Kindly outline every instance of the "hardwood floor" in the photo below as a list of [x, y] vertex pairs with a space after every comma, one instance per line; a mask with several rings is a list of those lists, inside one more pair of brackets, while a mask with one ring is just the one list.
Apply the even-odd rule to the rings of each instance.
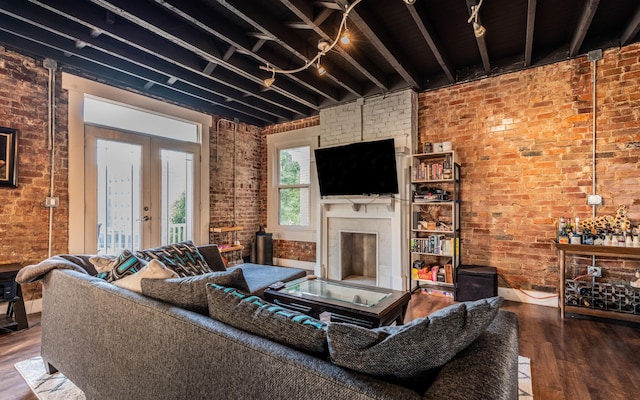
[[4, 333], [0, 333], [0, 399], [13, 400], [38, 400], [13, 365], [20, 361], [40, 355], [40, 335], [41, 331], [39, 314], [30, 314], [28, 318], [30, 328], [16, 332]]
[[[515, 302], [505, 302], [502, 308], [517, 314], [519, 322], [519, 354], [531, 359], [533, 393], [535, 400], [601, 400], [621, 400], [640, 399], [640, 325], [622, 324], [616, 321], [599, 321], [566, 317], [561, 321], [558, 309]], [[413, 295], [407, 315], [407, 320], [424, 316], [437, 309], [453, 303], [452, 299], [440, 298], [417, 293]]]
[[[506, 301], [502, 308], [518, 314], [520, 330], [520, 354], [531, 359], [534, 400], [576, 399], [585, 400], [624, 400], [640, 398], [640, 326], [610, 321], [600, 321], [572, 318], [561, 320], [558, 309]], [[0, 334], [0, 399], [13, 400], [37, 400], [13, 366], [17, 362], [40, 354], [40, 315], [29, 315], [30, 328], [22, 331]], [[412, 298], [406, 317], [407, 321], [427, 315], [432, 312], [453, 303], [451, 299], [415, 293]]]

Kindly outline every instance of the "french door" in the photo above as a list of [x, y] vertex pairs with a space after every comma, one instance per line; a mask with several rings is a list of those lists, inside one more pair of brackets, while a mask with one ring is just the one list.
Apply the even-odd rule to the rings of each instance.
[[86, 206], [85, 231], [87, 235], [85, 251], [91, 254], [119, 254], [125, 249], [135, 250], [193, 239], [199, 219], [199, 179], [194, 156], [200, 151], [197, 144], [175, 141], [157, 137], [128, 133], [116, 130], [86, 125], [85, 172], [85, 192]]

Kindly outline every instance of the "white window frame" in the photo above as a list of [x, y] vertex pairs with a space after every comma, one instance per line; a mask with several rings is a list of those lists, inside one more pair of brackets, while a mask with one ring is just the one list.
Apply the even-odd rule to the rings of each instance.
[[[319, 208], [319, 195], [315, 162], [314, 151], [317, 147], [320, 131], [318, 126], [274, 134], [267, 136], [267, 230], [273, 234], [274, 239], [310, 242], [315, 242]], [[309, 146], [310, 152], [309, 212], [309, 226], [302, 226], [280, 225], [279, 220], [279, 164], [279, 154], [282, 149]]]
[[62, 77], [62, 87], [68, 91], [68, 127], [69, 149], [68, 167], [69, 173], [68, 179], [69, 201], [69, 253], [84, 253], [87, 239], [85, 232], [85, 174], [84, 170], [85, 160], [85, 139], [83, 109], [85, 95], [90, 95], [167, 116], [195, 123], [199, 126], [200, 144], [199, 153], [195, 154], [196, 159], [199, 163], [200, 175], [200, 198], [197, 206], [200, 210], [200, 229], [194, 232], [194, 243], [198, 245], [209, 243], [209, 132], [213, 124], [212, 116], [107, 85], [63, 72]]

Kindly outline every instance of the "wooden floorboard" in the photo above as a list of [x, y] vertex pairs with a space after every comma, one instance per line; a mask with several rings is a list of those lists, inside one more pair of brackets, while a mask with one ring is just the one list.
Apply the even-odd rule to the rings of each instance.
[[[513, 302], [505, 302], [502, 308], [518, 314], [520, 333], [519, 340], [520, 354], [531, 359], [532, 383], [535, 400], [601, 400], [624, 400], [640, 398], [640, 325], [612, 321], [577, 318], [560, 319], [559, 311], [553, 308]], [[0, 333], [0, 399], [15, 400], [37, 400], [13, 366], [17, 362], [40, 354], [40, 315], [29, 315], [30, 328], [19, 332]], [[405, 320], [419, 318], [453, 303], [452, 299], [427, 295], [418, 292], [413, 295]]]
[[28, 316], [30, 328], [16, 332], [0, 333], [0, 399], [13, 400], [38, 400], [13, 365], [20, 361], [40, 355], [40, 335], [41, 331], [39, 314], [32, 314]]

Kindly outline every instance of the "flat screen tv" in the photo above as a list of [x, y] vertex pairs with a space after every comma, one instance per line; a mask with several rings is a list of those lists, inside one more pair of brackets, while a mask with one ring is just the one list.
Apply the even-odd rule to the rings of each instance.
[[315, 156], [320, 192], [321, 196], [373, 195], [399, 194], [394, 139], [386, 139], [377, 141], [361, 142], [340, 146], [315, 149]]

